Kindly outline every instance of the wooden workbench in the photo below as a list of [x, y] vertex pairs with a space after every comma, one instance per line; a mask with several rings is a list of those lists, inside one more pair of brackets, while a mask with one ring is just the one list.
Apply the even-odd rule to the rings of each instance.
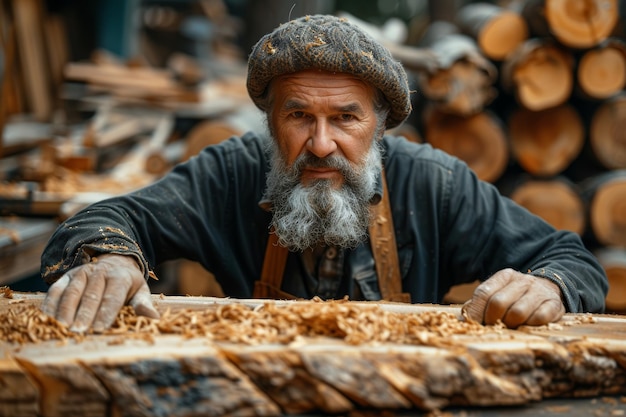
[[[419, 331], [416, 344], [385, 342], [378, 329], [377, 342], [349, 343], [347, 338], [309, 335], [292, 339], [289, 343], [256, 343], [250, 333], [250, 344], [209, 337], [195, 337], [189, 330], [141, 337], [131, 331], [116, 334], [88, 335], [80, 339], [49, 340], [36, 343], [0, 343], [0, 416], [154, 416], [241, 415], [245, 416], [356, 414], [364, 411], [408, 415], [469, 407], [478, 412], [507, 409], [511, 412], [549, 401], [569, 400], [573, 402], [553, 406], [551, 410], [574, 411], [578, 400], [605, 410], [623, 412], [626, 407], [626, 316], [567, 314], [559, 324], [513, 330], [496, 327], [445, 335], [440, 332]], [[408, 322], [422, 314], [447, 314], [460, 321], [460, 307], [453, 306], [359, 303], [347, 301], [315, 304], [311, 301], [277, 301], [270, 304], [277, 309], [329, 307], [339, 322], [341, 313], [353, 315], [355, 311], [378, 311], [380, 316], [399, 315]], [[260, 300], [241, 300], [205, 297], [167, 297], [154, 295], [154, 302], [161, 313], [185, 311], [187, 316], [213, 309], [244, 305], [257, 313], [269, 304]], [[6, 314], [40, 304], [43, 294], [12, 293], [10, 298], [0, 297], [0, 314], [6, 323]], [[366, 329], [371, 324], [364, 321], [355, 325]], [[293, 314], [292, 323], [301, 319]]]

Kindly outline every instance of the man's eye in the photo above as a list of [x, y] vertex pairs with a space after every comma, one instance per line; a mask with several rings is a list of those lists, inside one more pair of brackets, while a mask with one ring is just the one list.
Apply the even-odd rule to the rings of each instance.
[[343, 121], [345, 122], [354, 120], [354, 115], [350, 114], [341, 114], [340, 117], [341, 121]]
[[295, 111], [291, 113], [291, 117], [296, 118], [296, 119], [303, 118], [305, 116], [304, 112], [300, 111]]

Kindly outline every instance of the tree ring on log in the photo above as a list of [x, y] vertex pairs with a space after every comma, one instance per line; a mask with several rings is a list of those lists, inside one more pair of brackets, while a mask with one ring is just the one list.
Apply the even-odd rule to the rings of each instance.
[[511, 195], [511, 199], [546, 221], [557, 229], [562, 230], [569, 230], [581, 235], [585, 229], [585, 213], [583, 201], [579, 194], [575, 191], [571, 185], [557, 179], [552, 180], [533, 180], [526, 182], [515, 189]]
[[578, 84], [582, 91], [588, 96], [595, 99], [605, 99], [614, 95], [624, 88], [626, 84], [626, 51], [623, 47], [616, 43], [612, 43], [600, 48], [593, 49], [585, 52], [579, 61], [577, 73]]
[[581, 49], [588, 48], [596, 45], [608, 37], [614, 29], [619, 16], [617, 0], [545, 0], [545, 14], [551, 33], [561, 42], [569, 47]]
[[537, 112], [530, 111], [526, 109], [518, 109], [512, 114], [509, 124], [509, 133], [513, 157], [525, 171], [535, 176], [548, 177], [560, 174], [580, 153], [584, 144], [585, 136], [585, 129], [578, 113], [571, 105], [563, 105], [558, 107]]

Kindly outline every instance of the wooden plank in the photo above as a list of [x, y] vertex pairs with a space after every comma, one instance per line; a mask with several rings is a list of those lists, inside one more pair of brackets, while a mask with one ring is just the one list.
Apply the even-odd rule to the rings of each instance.
[[28, 102], [30, 109], [38, 120], [43, 121], [49, 120], [52, 114], [52, 87], [49, 70], [49, 64], [47, 58], [43, 30], [43, 8], [40, 0], [14, 0], [12, 4], [21, 62], [21, 67], [24, 73], [24, 81]]
[[[60, 342], [53, 340], [17, 345], [5, 351], [5, 356], [14, 358], [27, 376], [34, 377], [43, 389], [41, 402], [46, 408], [41, 415], [56, 415], [61, 412], [80, 412], [92, 415], [285, 415], [321, 412], [333, 414], [357, 412], [361, 410], [433, 410], [459, 406], [493, 407], [530, 404], [551, 398], [626, 394], [626, 316], [568, 314], [558, 324], [509, 330], [500, 326], [484, 327], [466, 323], [463, 331], [450, 332], [456, 325], [443, 319], [441, 312], [452, 313], [452, 317], [460, 317], [460, 306], [414, 305], [398, 303], [241, 300], [209, 297], [168, 297], [155, 295], [153, 300], [164, 316], [149, 326], [178, 329], [170, 334], [139, 331], [140, 325], [150, 323], [145, 318], [125, 327], [115, 327], [107, 334], [89, 335]], [[374, 335], [396, 331], [394, 313], [407, 325], [406, 334], [413, 342], [395, 342], [389, 339], [355, 341], [347, 337], [307, 333], [280, 343], [255, 341], [253, 334], [276, 331], [290, 332], [290, 326], [318, 323], [321, 332], [332, 330], [341, 321], [343, 332], [352, 326]], [[12, 293], [13, 299], [0, 298], [0, 314], [18, 306], [38, 306], [44, 294]], [[222, 339], [218, 331], [194, 337], [192, 329], [206, 329], [212, 324], [221, 326], [231, 321], [234, 339]], [[370, 319], [385, 315], [388, 324], [380, 331]], [[264, 328], [254, 317], [270, 322], [273, 330]], [[248, 311], [243, 321], [236, 321], [236, 311]], [[110, 414], [99, 414], [104, 403]], [[289, 316], [284, 328], [279, 322]], [[219, 312], [218, 318], [204, 314]], [[357, 313], [366, 315], [356, 322]], [[245, 310], [230, 309], [238, 305]]]

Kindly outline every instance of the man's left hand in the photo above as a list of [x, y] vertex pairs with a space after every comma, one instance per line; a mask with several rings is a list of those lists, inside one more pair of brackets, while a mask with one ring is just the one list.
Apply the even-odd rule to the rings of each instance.
[[472, 297], [463, 307], [463, 313], [468, 318], [487, 325], [495, 324], [500, 319], [508, 328], [516, 328], [522, 325], [539, 326], [560, 320], [565, 313], [565, 309], [560, 289], [557, 285], [547, 279], [526, 274], [510, 269], [504, 269], [496, 273], [477, 287]]

